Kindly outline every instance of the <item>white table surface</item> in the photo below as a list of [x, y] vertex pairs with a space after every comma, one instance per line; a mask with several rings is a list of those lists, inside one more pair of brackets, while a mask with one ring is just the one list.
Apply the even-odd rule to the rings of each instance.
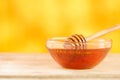
[[22, 54], [5, 53], [1, 53], [0, 56], [0, 80], [81, 80], [79, 79], [84, 80], [120, 80], [120, 54], [108, 54], [102, 62], [98, 65], [92, 69], [82, 70], [80, 70], [66, 69], [62, 67], [55, 62], [50, 55], [51, 54], [26, 54], [20, 53]]

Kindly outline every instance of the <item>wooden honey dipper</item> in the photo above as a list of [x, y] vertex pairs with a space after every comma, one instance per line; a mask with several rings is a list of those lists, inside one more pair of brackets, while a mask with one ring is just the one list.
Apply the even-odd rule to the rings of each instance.
[[72, 35], [67, 38], [66, 42], [74, 44], [76, 50], [77, 49], [85, 49], [85, 45], [86, 47], [85, 43], [88, 41], [95, 39], [108, 33], [116, 30], [120, 29], [120, 25], [115, 25], [117, 26], [114, 26], [110, 28], [103, 30], [99, 32], [97, 32], [97, 33], [85, 38], [82, 34], [76, 34]]

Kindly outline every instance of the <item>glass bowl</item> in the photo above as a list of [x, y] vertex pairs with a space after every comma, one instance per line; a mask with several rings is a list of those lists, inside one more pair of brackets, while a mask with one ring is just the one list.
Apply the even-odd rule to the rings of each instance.
[[[62, 67], [72, 69], [88, 69], [92, 68], [100, 63], [105, 57], [111, 48], [112, 44], [112, 40], [110, 39], [98, 39], [86, 42], [87, 43], [78, 43], [81, 44], [86, 47], [82, 48], [77, 48], [79, 47], [75, 48], [77, 47], [73, 44], [71, 43], [66, 43], [65, 39], [67, 38], [65, 37], [53, 37], [55, 38], [48, 39], [46, 45], [47, 48], [49, 52], [56, 62], [60, 64]], [[76, 44], [78, 44], [77, 42]]]

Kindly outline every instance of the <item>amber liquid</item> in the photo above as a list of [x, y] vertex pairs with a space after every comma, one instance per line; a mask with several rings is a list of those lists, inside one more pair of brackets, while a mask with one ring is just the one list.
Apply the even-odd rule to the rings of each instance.
[[79, 69], [87, 69], [91, 68], [95, 66], [103, 60], [103, 59], [106, 55], [110, 49], [111, 48], [102, 48], [100, 49], [88, 49], [80, 50], [82, 49], [77, 50], [73, 49], [49, 49], [49, 53], [50, 52], [52, 56], [56, 61], [57, 62], [61, 65], [66, 68]]

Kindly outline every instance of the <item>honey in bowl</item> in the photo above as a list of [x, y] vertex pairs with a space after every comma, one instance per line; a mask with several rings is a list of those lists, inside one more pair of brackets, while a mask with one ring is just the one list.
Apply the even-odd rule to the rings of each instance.
[[85, 47], [84, 49], [79, 48], [75, 48], [75, 46], [71, 44], [65, 44], [64, 37], [59, 37], [61, 38], [52, 38], [47, 41], [47, 48], [49, 52], [56, 62], [59, 63], [62, 67], [72, 69], [89, 69], [94, 67], [100, 63], [105, 57], [109, 51], [111, 47], [111, 40], [109, 39], [98, 39], [88, 42], [87, 41], [84, 45], [86, 46]]

